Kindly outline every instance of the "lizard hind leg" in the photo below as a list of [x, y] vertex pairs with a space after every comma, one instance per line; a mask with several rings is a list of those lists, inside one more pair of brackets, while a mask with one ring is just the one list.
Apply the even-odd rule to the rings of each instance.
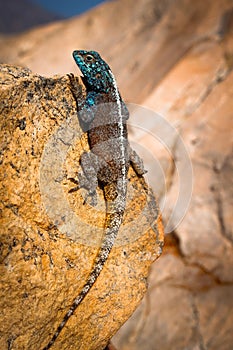
[[136, 152], [129, 146], [129, 153], [130, 161], [132, 165], [133, 169], [134, 169], [138, 176], [141, 176], [145, 174], [148, 171], [144, 169], [144, 165], [142, 160]]

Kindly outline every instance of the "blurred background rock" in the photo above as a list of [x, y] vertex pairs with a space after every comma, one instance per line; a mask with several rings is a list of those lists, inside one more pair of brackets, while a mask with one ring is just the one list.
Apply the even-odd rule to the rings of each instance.
[[[177, 224], [175, 215], [171, 226], [167, 226], [179, 195], [180, 175], [184, 185], [190, 183], [175, 136], [168, 134], [165, 142], [170, 152], [160, 143], [156, 144], [152, 135], [159, 136], [159, 126], [154, 123], [152, 115], [145, 112], [143, 124], [148, 132], [146, 136], [136, 128], [130, 127], [130, 139], [141, 148], [141, 153], [149, 170], [148, 178], [162, 202], [166, 199], [163, 211], [164, 223], [167, 228], [164, 252], [151, 271], [149, 290], [140, 307], [114, 337], [113, 343], [120, 350], [178, 350], [231, 350], [233, 346], [233, 250], [232, 214], [233, 190], [232, 120], [233, 114], [233, 6], [231, 0], [157, 0], [120, 0], [105, 2], [76, 17], [61, 19], [67, 16], [27, 1], [12, 1], [6, 3], [16, 12], [9, 16], [1, 10], [0, 62], [26, 66], [36, 73], [49, 76], [72, 72], [78, 74], [70, 54], [75, 49], [93, 49], [99, 51], [112, 68], [117, 79], [120, 90], [125, 100], [161, 115], [164, 120], [177, 129], [184, 142], [193, 167], [193, 188], [191, 202], [184, 203], [183, 211], [188, 210], [181, 223]], [[151, 166], [154, 158], [160, 165], [163, 176], [158, 176]], [[1, 8], [6, 1], [1, 0]], [[148, 149], [153, 156], [148, 156]], [[178, 173], [178, 165], [182, 172]]]

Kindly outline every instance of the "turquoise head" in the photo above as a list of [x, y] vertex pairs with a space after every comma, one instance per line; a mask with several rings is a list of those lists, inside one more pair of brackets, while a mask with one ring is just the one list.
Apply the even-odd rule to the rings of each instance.
[[100, 92], [108, 92], [110, 87], [113, 82], [113, 76], [111, 72], [110, 68], [106, 62], [102, 59], [98, 52], [94, 51], [76, 50], [73, 53], [74, 59], [84, 77], [85, 84], [93, 91]]

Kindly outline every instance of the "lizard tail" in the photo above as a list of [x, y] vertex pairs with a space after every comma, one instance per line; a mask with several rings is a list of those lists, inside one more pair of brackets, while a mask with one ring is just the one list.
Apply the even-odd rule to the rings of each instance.
[[79, 305], [88, 293], [91, 288], [96, 281], [110, 253], [115, 241], [118, 232], [123, 219], [125, 203], [125, 199], [121, 199], [119, 195], [118, 200], [112, 202], [106, 201], [107, 210], [106, 217], [104, 237], [100, 248], [94, 262], [94, 266], [86, 282], [78, 296], [74, 300], [71, 306], [67, 312], [62, 320], [53, 336], [47, 345], [42, 350], [48, 350], [53, 344], [59, 335], [69, 319], [73, 314]]

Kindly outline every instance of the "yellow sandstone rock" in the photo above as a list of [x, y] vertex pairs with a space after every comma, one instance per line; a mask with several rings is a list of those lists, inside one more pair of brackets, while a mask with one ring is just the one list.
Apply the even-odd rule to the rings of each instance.
[[[75, 102], [69, 89], [67, 77], [59, 77], [47, 78], [33, 74], [27, 69], [1, 64], [1, 149], [1, 262], [0, 269], [1, 283], [1, 326], [0, 349], [20, 349], [40, 350], [47, 344], [64, 315], [81, 289], [90, 271], [102, 237], [105, 214], [105, 207], [102, 192], [98, 191], [98, 204], [95, 208], [83, 203], [83, 191], [68, 192], [75, 186], [69, 178], [75, 177], [80, 155], [87, 146], [87, 140], [79, 126]], [[145, 293], [149, 268], [154, 260], [160, 255], [163, 242], [163, 230], [160, 213], [152, 193], [147, 194], [147, 188], [143, 179], [138, 179], [134, 171], [130, 168], [128, 191], [127, 208], [123, 224], [114, 248], [105, 266], [96, 283], [69, 321], [52, 348], [56, 350], [61, 349], [97, 350], [105, 347], [109, 340], [134, 311]], [[83, 87], [80, 80], [80, 99], [83, 99]]]

